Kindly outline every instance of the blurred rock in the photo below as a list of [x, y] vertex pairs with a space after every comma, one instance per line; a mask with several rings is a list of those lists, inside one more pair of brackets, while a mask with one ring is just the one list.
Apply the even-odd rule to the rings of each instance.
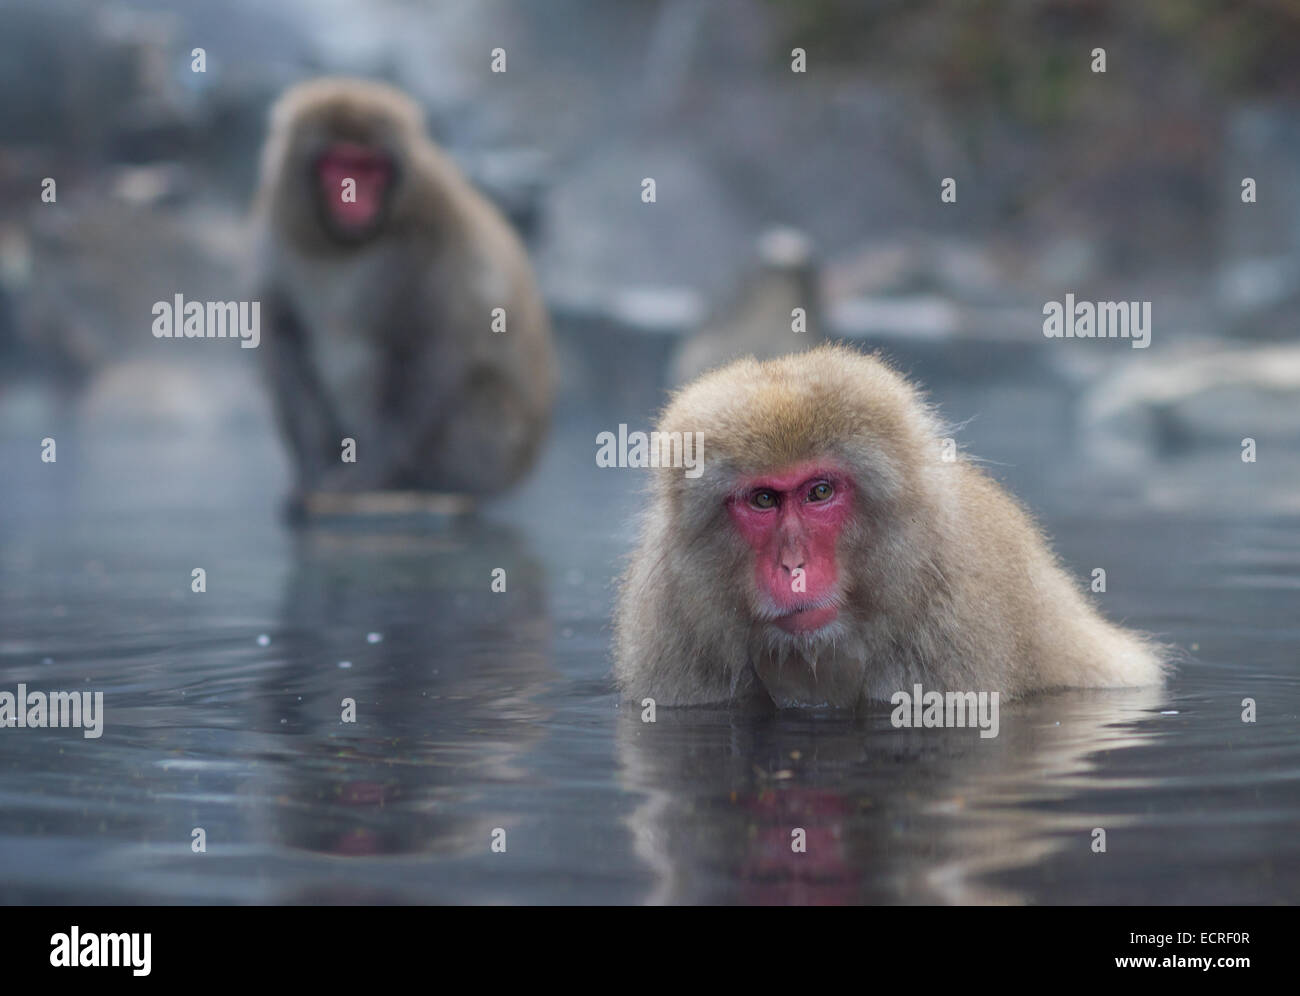
[[546, 157], [537, 149], [493, 149], [464, 153], [452, 148], [452, 152], [470, 180], [498, 206], [528, 243], [536, 241], [540, 233], [545, 191], [551, 179], [547, 169]]
[[[733, 246], [745, 244], [745, 221], [723, 181], [703, 164], [688, 142], [674, 140], [614, 142], [560, 173], [545, 200], [545, 216], [551, 220], [539, 250], [539, 268], [544, 282], [568, 297], [605, 292], [613, 286], [678, 285], [708, 291], [734, 279], [738, 261]], [[656, 180], [656, 202], [642, 202], [642, 179]]]
[[827, 293], [834, 300], [887, 295], [907, 296], [934, 293], [960, 300], [978, 302], [1005, 301], [1007, 280], [1000, 264], [986, 247], [963, 241], [912, 231], [872, 242], [841, 256], [827, 270]]
[[1154, 458], [1211, 449], [1237, 453], [1244, 437], [1285, 444], [1291, 453], [1300, 441], [1300, 345], [1223, 350], [1203, 347], [1198, 351], [1129, 362], [1085, 391], [1080, 411], [1086, 440], [1094, 453], [1110, 463], [1147, 463]]
[[895, 337], [934, 340], [956, 336], [962, 327], [961, 309], [947, 298], [931, 294], [848, 299], [837, 302], [831, 312], [832, 324], [839, 333], [850, 338]]
[[859, 340], [886, 339], [944, 340], [959, 337], [1028, 342], [1041, 330], [1040, 306], [1028, 294], [1039, 278], [1024, 274], [1024, 261], [972, 243], [913, 231], [887, 240], [877, 240], [829, 264], [825, 281], [828, 325], [835, 335]]
[[[107, 365], [93, 377], [79, 405], [78, 414], [94, 431], [136, 429], [152, 426], [165, 426], [172, 431], [192, 435], [221, 432], [253, 419], [269, 421], [269, 407], [265, 404], [257, 377], [251, 369], [222, 371], [220, 376], [213, 376], [210, 366], [197, 361], [201, 358], [192, 353], [187, 356], [143, 358]], [[204, 351], [217, 343], [195, 340], [185, 344]]]
[[186, 172], [175, 165], [106, 175], [101, 182], [81, 187], [60, 187], [56, 204], [37, 204], [30, 210], [30, 276], [20, 296], [21, 334], [35, 352], [66, 368], [87, 371], [132, 354], [160, 348], [150, 333], [153, 303], [181, 293], [195, 300], [229, 300], [243, 297], [239, 271], [243, 251], [239, 216], [224, 207], [182, 201], [191, 185]]
[[1224, 331], [1245, 338], [1270, 339], [1292, 339], [1297, 332], [1295, 316], [1300, 305], [1300, 252], [1293, 255], [1242, 259], [1225, 262], [1221, 268], [1215, 285], [1217, 310], [1221, 316]]
[[[1300, 305], [1300, 157], [1300, 111], [1286, 103], [1252, 103], [1231, 111], [1227, 125], [1222, 162], [1222, 230], [1218, 278], [1215, 285], [1217, 307], [1225, 332], [1243, 337], [1273, 339], [1292, 338], [1296, 332], [1294, 316]], [[1243, 202], [1241, 183], [1247, 177], [1256, 183], [1256, 203]]]
[[172, 205], [182, 202], [192, 193], [192, 180], [184, 167], [176, 163], [161, 163], [148, 166], [125, 167], [115, 171], [112, 181], [112, 195], [135, 208]]

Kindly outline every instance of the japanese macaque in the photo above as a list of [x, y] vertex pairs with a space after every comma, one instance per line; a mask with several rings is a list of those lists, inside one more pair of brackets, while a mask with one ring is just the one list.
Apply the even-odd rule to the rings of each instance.
[[468, 183], [447, 156], [427, 138], [418, 104], [389, 86], [352, 79], [321, 79], [290, 89], [272, 109], [255, 212], [264, 332], [261, 347], [281, 426], [294, 460], [297, 481], [291, 510], [311, 509], [312, 499], [404, 490], [481, 496], [510, 486], [532, 465], [546, 428], [553, 395], [553, 357], [548, 318], [524, 249], [500, 213]]
[[844, 347], [822, 346], [813, 351], [766, 361], [743, 360], [706, 376], [676, 394], [657, 426], [661, 433], [700, 433], [703, 438], [703, 472], [688, 478], [678, 466], [657, 468], [640, 542], [623, 582], [616, 618], [615, 673], [625, 697], [670, 705], [770, 700], [779, 707], [850, 707], [920, 685], [939, 692], [999, 692], [1004, 699], [1054, 687], [1146, 686], [1162, 679], [1162, 652], [1143, 638], [1104, 621], [1058, 564], [1030, 517], [989, 477], [946, 445], [940, 422], [912, 385], [881, 361]]
[[749, 354], [761, 360], [807, 349], [823, 341], [817, 272], [810, 240], [796, 229], [776, 228], [763, 233], [758, 243], [758, 269], [750, 275], [738, 293], [699, 331], [683, 344], [672, 361], [671, 381], [682, 386], [708, 370]]

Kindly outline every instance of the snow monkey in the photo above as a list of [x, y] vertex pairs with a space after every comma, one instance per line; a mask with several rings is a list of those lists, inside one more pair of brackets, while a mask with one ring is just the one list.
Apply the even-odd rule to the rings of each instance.
[[502, 216], [465, 178], [425, 132], [421, 110], [412, 99], [385, 84], [328, 77], [293, 87], [273, 106], [254, 212], [261, 313], [268, 321], [259, 349], [297, 476], [291, 508], [300, 511], [313, 495], [355, 495], [362, 492], [422, 491], [481, 496], [511, 486], [532, 465], [546, 430], [553, 393], [553, 355], [548, 318], [523, 246]]
[[940, 421], [911, 384], [880, 360], [841, 346], [826, 346], [762, 362], [748, 358], [711, 373], [676, 393], [660, 419], [659, 431], [704, 434], [703, 472], [692, 478], [672, 466], [656, 469], [639, 543], [622, 583], [615, 619], [615, 675], [626, 698], [678, 705], [769, 700], [779, 707], [851, 707], [865, 701], [889, 701], [897, 691], [996, 692], [1008, 698], [1049, 688], [1151, 685], [1163, 677], [1162, 651], [1143, 637], [1106, 622], [1062, 569], [1027, 512], [973, 463], [945, 449]]
[[748, 276], [739, 291], [717, 308], [711, 319], [679, 348], [672, 360], [671, 383], [680, 386], [709, 370], [747, 354], [763, 359], [805, 350], [824, 341], [818, 273], [811, 240], [803, 233], [791, 228], [773, 228], [762, 233], [757, 246], [758, 265]]

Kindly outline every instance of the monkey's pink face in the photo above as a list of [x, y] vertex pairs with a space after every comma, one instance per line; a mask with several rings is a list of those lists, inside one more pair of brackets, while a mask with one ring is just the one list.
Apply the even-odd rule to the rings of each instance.
[[839, 615], [837, 541], [852, 511], [852, 481], [848, 474], [838, 468], [819, 464], [805, 464], [744, 480], [727, 505], [732, 522], [754, 554], [755, 581], [761, 602], [760, 614], [789, 634], [808, 634], [831, 624]]
[[316, 160], [314, 166], [318, 193], [327, 223], [332, 232], [344, 237], [360, 238], [373, 232], [383, 219], [394, 177], [394, 168], [390, 157], [383, 152], [370, 146], [347, 142], [332, 143]]

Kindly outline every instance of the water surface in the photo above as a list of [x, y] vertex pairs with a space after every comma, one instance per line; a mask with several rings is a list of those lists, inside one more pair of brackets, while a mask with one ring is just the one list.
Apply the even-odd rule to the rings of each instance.
[[[1185, 657], [1167, 690], [1056, 693], [1002, 708], [1000, 737], [982, 741], [973, 730], [894, 731], [887, 707], [852, 716], [661, 710], [653, 727], [617, 703], [608, 674], [612, 588], [640, 502], [637, 472], [596, 469], [594, 434], [623, 420], [645, 428], [645, 410], [574, 411], [562, 418], [540, 470], [522, 491], [466, 523], [345, 524], [293, 533], [276, 516], [286, 474], [275, 441], [263, 432], [117, 431], [76, 424], [56, 427], [58, 463], [44, 466], [30, 433], [9, 428], [0, 447], [5, 483], [0, 529], [0, 687], [104, 691], [107, 725], [98, 741], [67, 730], [0, 730], [0, 900], [12, 903], [708, 902], [1291, 903], [1300, 895], [1300, 679], [1297, 675], [1300, 533], [1266, 488], [1231, 466], [1153, 466], [1140, 482], [1081, 463], [1067, 409], [1055, 388], [1021, 385], [934, 389], [953, 418], [970, 418], [963, 440], [1039, 513], [1071, 570], [1107, 569], [1106, 612], [1182, 647]], [[808, 853], [791, 852], [790, 828], [807, 830]], [[207, 570], [207, 592], [190, 592], [192, 568]], [[1106, 854], [1091, 851], [1093, 827], [1108, 830]], [[1244, 697], [1258, 702], [1258, 723], [1241, 722]], [[340, 722], [343, 699], [356, 701], [357, 723]], [[193, 828], [206, 831], [207, 853], [191, 851]], [[506, 830], [506, 853], [490, 850], [494, 828]], [[490, 591], [494, 569], [506, 570], [506, 592]], [[1160, 486], [1177, 502], [1148, 500]]]

